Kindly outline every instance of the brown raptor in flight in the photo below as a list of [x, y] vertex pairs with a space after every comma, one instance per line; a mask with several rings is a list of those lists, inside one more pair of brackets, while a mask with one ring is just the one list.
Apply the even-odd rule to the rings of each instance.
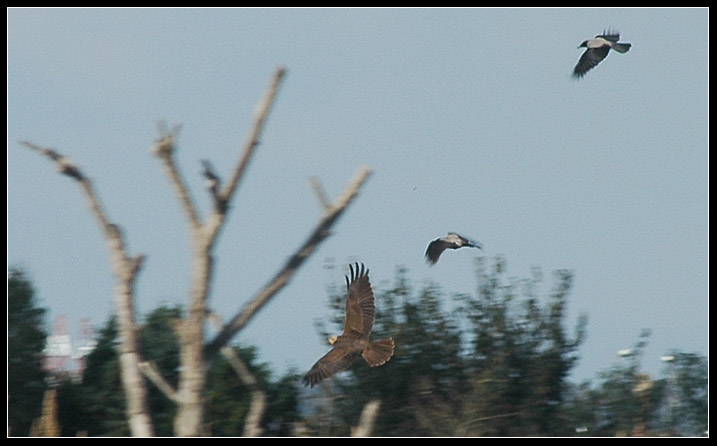
[[304, 384], [312, 387], [328, 377], [345, 370], [357, 359], [361, 356], [372, 367], [383, 365], [393, 356], [395, 343], [392, 338], [388, 338], [376, 341], [370, 341], [369, 337], [373, 329], [376, 311], [375, 300], [368, 275], [368, 271], [363, 264], [356, 263], [355, 267], [350, 265], [350, 279], [346, 275], [347, 295], [346, 310], [344, 327], [342, 335], [329, 337], [328, 341], [334, 348], [318, 360], [303, 378]]

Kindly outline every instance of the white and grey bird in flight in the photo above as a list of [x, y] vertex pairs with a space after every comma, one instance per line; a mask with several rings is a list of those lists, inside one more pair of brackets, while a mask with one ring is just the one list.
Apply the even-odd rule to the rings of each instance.
[[449, 232], [448, 235], [434, 240], [430, 242], [425, 253], [426, 260], [431, 264], [435, 264], [444, 250], [449, 249], [457, 249], [463, 247], [470, 247], [477, 248], [482, 250], [482, 244], [464, 237], [456, 233]]
[[620, 53], [626, 53], [631, 47], [631, 43], [618, 43], [620, 36], [619, 32], [607, 30], [593, 39], [586, 40], [579, 45], [578, 48], [586, 47], [586, 49], [574, 69], [573, 74], [573, 78], [581, 78], [590, 70], [599, 64], [602, 60], [606, 58], [611, 48]]

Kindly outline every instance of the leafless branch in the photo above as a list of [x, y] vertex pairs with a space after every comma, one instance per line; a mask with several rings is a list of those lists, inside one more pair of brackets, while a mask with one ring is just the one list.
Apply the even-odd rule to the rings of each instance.
[[249, 322], [254, 315], [275, 295], [289, 282], [293, 275], [303, 263], [330, 234], [330, 229], [357, 195], [361, 187], [370, 175], [371, 170], [365, 166], [360, 168], [343, 192], [336, 200], [324, 213], [321, 219], [308, 238], [295, 252], [288, 260], [284, 266], [254, 298], [218, 333], [211, 343], [207, 345], [205, 352], [208, 357], [212, 356]]
[[475, 418], [466, 422], [467, 425], [471, 426], [475, 424], [502, 418], [512, 417], [520, 415], [520, 412], [511, 412], [513, 413], [508, 413], [495, 415], [491, 416], [487, 416]]
[[218, 177], [208, 162], [204, 162], [204, 177], [212, 183], [210, 188], [215, 204], [214, 209], [203, 222], [199, 217], [197, 209], [179, 172], [173, 155], [175, 151], [173, 134], [160, 129], [160, 138], [153, 147], [153, 151], [162, 161], [176, 192], [179, 197], [190, 225], [190, 238], [192, 245], [192, 277], [187, 317], [177, 322], [177, 330], [182, 368], [180, 373], [177, 393], [179, 400], [178, 409], [174, 425], [176, 435], [197, 435], [201, 430], [204, 409], [202, 396], [206, 382], [206, 375], [202, 369], [206, 365], [204, 335], [207, 303], [213, 270], [213, 247], [225, 220], [227, 207], [251, 159], [260, 137], [280, 84], [285, 72], [284, 68], [280, 68], [275, 72], [272, 82], [258, 106], [251, 131], [248, 136], [239, 161], [229, 182], [221, 189]]
[[330, 207], [330, 202], [327, 197], [322, 186], [320, 181], [315, 177], [310, 177], [309, 180], [310, 184], [316, 195], [324, 211]]
[[381, 402], [377, 398], [368, 402], [363, 409], [360, 418], [359, 423], [356, 427], [352, 427], [351, 432], [351, 437], [368, 437], [372, 436], [373, 429], [375, 422], [375, 420], [378, 414]]
[[21, 144], [48, 157], [56, 163], [59, 172], [78, 181], [89, 204], [91, 212], [97, 220], [105, 236], [110, 254], [112, 269], [117, 281], [115, 289], [115, 305], [121, 338], [119, 361], [122, 372], [121, 377], [127, 400], [126, 410], [131, 433], [137, 436], [153, 436], [153, 429], [148, 407], [146, 387], [138, 368], [140, 360], [134, 309], [134, 285], [144, 259], [143, 253], [133, 257], [127, 254], [123, 235], [118, 225], [111, 223], [102, 207], [90, 180], [80, 169], [61, 154], [50, 148], [44, 148], [26, 141]]
[[115, 293], [117, 316], [122, 336], [119, 359], [127, 402], [127, 413], [131, 432], [135, 435], [152, 436], [153, 429], [148, 410], [146, 385], [142, 373], [179, 407], [174, 420], [175, 435], [200, 435], [204, 416], [205, 368], [212, 356], [219, 352], [223, 354], [252, 393], [252, 403], [246, 421], [245, 435], [261, 435], [260, 422], [266, 407], [266, 396], [255, 378], [233, 349], [227, 347], [228, 341], [242, 329], [290, 280], [302, 264], [331, 233], [331, 228], [356, 196], [371, 172], [367, 167], [360, 168], [339, 197], [331, 204], [317, 179], [310, 180], [323, 209], [321, 218], [308, 238], [289, 258], [283, 267], [217, 334], [210, 344], [203, 343], [207, 303], [213, 269], [212, 249], [225, 220], [227, 206], [236, 192], [256, 149], [286, 70], [279, 66], [255, 111], [253, 123], [244, 143], [237, 165], [224, 185], [208, 161], [204, 161], [204, 175], [215, 203], [214, 209], [203, 222], [175, 159], [178, 126], [169, 131], [164, 123], [160, 123], [160, 137], [150, 149], [162, 162], [189, 223], [193, 252], [191, 289], [187, 316], [173, 324], [180, 344], [180, 360], [182, 367], [176, 390], [166, 382], [152, 363], [142, 361], [139, 351], [134, 309], [134, 283], [144, 261], [144, 255], [128, 256], [121, 228], [107, 218], [90, 181], [74, 163], [54, 150], [40, 147], [28, 142], [22, 144], [46, 156], [56, 163], [58, 171], [79, 183], [106, 237], [117, 282]]
[[229, 181], [220, 193], [225, 203], [230, 200], [243, 176], [245, 171], [258, 144], [265, 123], [272, 106], [277, 93], [286, 72], [285, 67], [278, 67], [275, 72], [271, 83], [266, 91], [262, 101], [258, 105], [254, 117], [254, 121], [251, 132], [249, 133], [245, 142], [239, 162]]
[[227, 346], [221, 347], [221, 353], [227, 360], [239, 377], [242, 382], [247, 386], [251, 394], [251, 404], [245, 420], [245, 426], [243, 435], [247, 437], [255, 437], [260, 436], [263, 430], [261, 427], [261, 420], [266, 408], [266, 394], [261, 388], [258, 381], [254, 376], [235, 350]]
[[183, 209], [190, 224], [195, 229], [200, 226], [200, 220], [194, 203], [184, 180], [175, 162], [174, 155], [176, 149], [175, 142], [177, 129], [180, 128], [176, 126], [172, 133], [164, 134], [160, 134], [160, 137], [151, 148], [152, 152], [161, 160], [170, 179], [170, 181], [182, 204]]
[[[220, 349], [222, 355], [228, 362], [243, 384], [247, 386], [251, 394], [251, 404], [244, 424], [245, 426], [243, 435], [246, 437], [255, 437], [260, 436], [263, 430], [260, 423], [266, 408], [266, 395], [256, 378], [233, 347], [225, 346]], [[211, 313], [208, 317], [218, 330], [222, 328], [222, 324], [220, 316], [215, 313]]]
[[43, 148], [27, 141], [23, 141], [20, 143], [31, 149], [45, 155], [56, 163], [58, 172], [68, 176], [78, 181], [83, 181], [84, 177], [79, 168], [67, 158], [50, 148]]
[[176, 390], [166, 381], [154, 363], [149, 361], [139, 362], [138, 366], [141, 372], [168, 398], [174, 402], [178, 402]]

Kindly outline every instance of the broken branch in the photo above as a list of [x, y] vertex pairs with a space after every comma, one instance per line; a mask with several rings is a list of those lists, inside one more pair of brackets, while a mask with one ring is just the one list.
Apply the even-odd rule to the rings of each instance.
[[359, 169], [340, 197], [325, 211], [323, 216], [306, 241], [289, 258], [285, 265], [263, 289], [218, 333], [214, 339], [205, 349], [206, 357], [212, 356], [249, 322], [256, 313], [268, 303], [270, 299], [286, 286], [294, 274], [303, 263], [330, 234], [330, 229], [357, 195], [360, 189], [371, 173], [370, 169], [364, 166]]

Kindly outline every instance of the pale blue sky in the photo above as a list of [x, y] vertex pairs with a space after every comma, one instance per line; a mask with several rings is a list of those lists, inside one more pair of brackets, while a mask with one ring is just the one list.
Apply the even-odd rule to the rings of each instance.
[[[113, 279], [104, 242], [75, 183], [57, 174], [48, 160], [20, 147], [19, 139], [53, 147], [72, 158], [93, 180], [112, 219], [124, 228], [131, 252], [149, 256], [138, 281], [138, 307], [144, 313], [163, 303], [187, 303], [189, 258], [186, 223], [160, 164], [147, 149], [157, 136], [156, 119], [182, 124], [177, 158], [204, 212], [211, 206], [201, 180], [199, 159], [210, 159], [225, 178], [236, 161], [255, 106], [278, 64], [289, 69], [257, 154], [240, 189], [218, 247], [212, 307], [228, 319], [270, 278], [308, 234], [321, 209], [306, 179], [317, 175], [332, 198], [339, 193], [360, 164], [370, 165], [375, 172], [330, 238], [290, 283], [236, 340], [258, 346], [261, 358], [280, 374], [291, 366], [303, 372], [328, 348], [315, 331], [314, 321], [328, 316], [326, 285], [343, 283], [344, 265], [358, 259], [370, 268], [372, 281], [379, 289], [394, 279], [396, 265], [405, 265], [416, 287], [433, 280], [448, 293], [475, 291], [473, 250], [449, 251], [433, 269], [424, 264], [423, 253], [428, 242], [453, 230], [483, 242], [487, 256], [504, 255], [510, 276], [529, 277], [533, 265], [544, 270], [543, 294], [551, 290], [553, 269], [569, 268], [575, 271], [575, 288], [569, 302], [570, 331], [579, 313], [589, 315], [588, 334], [573, 379], [588, 379], [617, 361], [616, 351], [634, 345], [642, 328], [653, 330], [643, 364], [652, 374], [661, 371], [659, 357], [674, 348], [708, 355], [708, 9], [425, 9], [41, 10], [10, 9], [8, 17], [8, 263], [26, 266], [50, 315], [68, 314], [73, 325], [84, 316], [100, 327], [112, 311]], [[611, 26], [633, 47], [628, 54], [613, 53], [579, 82], [569, 76], [582, 51], [576, 45]], [[325, 269], [326, 259], [333, 259], [342, 269]]]

